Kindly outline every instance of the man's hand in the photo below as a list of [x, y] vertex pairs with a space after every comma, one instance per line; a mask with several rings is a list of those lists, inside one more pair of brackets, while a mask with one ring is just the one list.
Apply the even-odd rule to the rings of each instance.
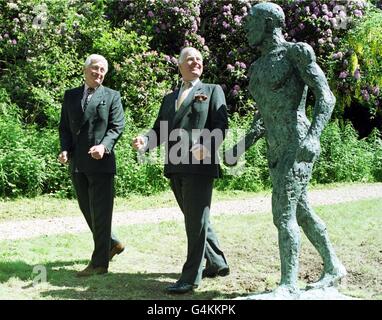
[[90, 148], [88, 154], [90, 154], [93, 159], [99, 160], [103, 158], [105, 151], [105, 146], [101, 144], [97, 145], [96, 145]]
[[59, 154], [58, 159], [58, 161], [62, 164], [66, 164], [68, 161], [68, 153], [67, 151], [63, 151]]
[[297, 162], [312, 162], [317, 159], [320, 153], [320, 143], [319, 139], [309, 136], [307, 136], [297, 150], [296, 157]]
[[206, 147], [202, 146], [204, 145], [196, 144], [190, 150], [195, 158], [199, 161], [211, 156], [209, 151]]
[[134, 149], [139, 151], [140, 150], [145, 147], [146, 142], [144, 138], [141, 136], [137, 136], [139, 137], [134, 138], [132, 142], [132, 145]]

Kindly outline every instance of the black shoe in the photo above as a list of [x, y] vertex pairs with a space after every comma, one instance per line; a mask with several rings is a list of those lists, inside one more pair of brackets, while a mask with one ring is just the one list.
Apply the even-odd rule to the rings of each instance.
[[229, 275], [230, 271], [229, 267], [224, 267], [220, 269], [212, 269], [214, 268], [207, 269], [205, 268], [202, 273], [202, 278], [213, 278], [219, 276], [224, 277], [228, 275]]
[[182, 294], [193, 291], [193, 289], [198, 287], [199, 286], [183, 282], [176, 282], [175, 284], [171, 285], [166, 288], [167, 293], [176, 294]]
[[125, 250], [125, 246], [121, 243], [118, 243], [116, 244], [111, 248], [109, 256], [109, 261], [111, 261], [115, 255], [119, 255], [120, 254]]

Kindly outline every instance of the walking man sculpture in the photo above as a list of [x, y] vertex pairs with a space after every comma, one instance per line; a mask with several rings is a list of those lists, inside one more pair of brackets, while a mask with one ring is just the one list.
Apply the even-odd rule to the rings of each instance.
[[[337, 257], [331, 244], [324, 224], [309, 205], [307, 195], [307, 187], [312, 173], [313, 165], [320, 152], [320, 136], [331, 115], [336, 100], [331, 92], [324, 74], [316, 62], [315, 54], [310, 46], [304, 43], [293, 43], [285, 41], [282, 30], [285, 24], [285, 15], [280, 6], [272, 3], [260, 3], [252, 7], [245, 26], [248, 41], [250, 45], [260, 47], [261, 57], [253, 63], [249, 71], [250, 80], [249, 89], [257, 104], [258, 110], [249, 132], [245, 138], [245, 151], [261, 137], [265, 136], [267, 143], [267, 156], [273, 188], [272, 197], [272, 206], [273, 220], [278, 230], [278, 237], [281, 265], [281, 277], [280, 286], [272, 293], [284, 296], [297, 294], [299, 290], [297, 285], [300, 244], [300, 226], [323, 260], [324, 268], [321, 278], [317, 282], [310, 284], [307, 288], [321, 288], [335, 285], [346, 274], [346, 270]], [[313, 91], [315, 102], [312, 123], [308, 119], [305, 112], [308, 87]], [[233, 154], [237, 153], [239, 143], [233, 149]]]

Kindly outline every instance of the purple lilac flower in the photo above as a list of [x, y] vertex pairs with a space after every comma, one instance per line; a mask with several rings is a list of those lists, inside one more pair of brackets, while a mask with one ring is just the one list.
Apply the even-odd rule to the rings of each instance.
[[242, 18], [240, 16], [236, 15], [235, 14], [234, 19], [235, 23], [240, 26], [241, 24], [241, 22]]
[[245, 63], [242, 62], [241, 61], [240, 66], [242, 69], [246, 69], [247, 67]]
[[343, 71], [339, 74], [339, 78], [342, 79], [344, 79], [348, 77], [348, 72], [347, 71]]
[[363, 15], [362, 11], [357, 9], [353, 11], [354, 16], [358, 17], [362, 17]]
[[4, 36], [5, 40], [7, 38], [9, 38], [9, 34], [7, 33], [5, 33]]
[[196, 33], [198, 30], [198, 26], [196, 21], [194, 21], [191, 28], [192, 32]]
[[354, 78], [357, 80], [359, 80], [361, 76], [361, 74], [359, 68], [357, 68], [354, 73]]
[[339, 51], [339, 52], [333, 54], [332, 57], [333, 59], [337, 59], [342, 60], [343, 56], [343, 53]]
[[224, 5], [222, 9], [224, 12], [229, 11], [230, 11], [230, 7], [228, 5]]
[[228, 29], [230, 27], [229, 23], [228, 23], [225, 21], [223, 21], [222, 26], [226, 29]]
[[197, 37], [197, 38], [200, 44], [203, 46], [205, 45], [205, 38], [200, 36]]
[[231, 72], [232, 71], [236, 68], [232, 65], [230, 64], [227, 64], [226, 69]]
[[14, 45], [18, 44], [17, 43], [17, 40], [15, 39], [14, 39], [10, 42]]
[[166, 62], [171, 62], [171, 59], [169, 55], [164, 55], [164, 58]]
[[330, 21], [333, 27], [336, 28], [338, 26], [337, 23], [337, 19], [335, 18], [330, 18]]
[[147, 16], [151, 18], [153, 18], [155, 16], [153, 12], [150, 10], [149, 12], [148, 10]]
[[171, 62], [174, 64], [178, 64], [178, 60], [174, 57], [171, 57]]
[[361, 94], [365, 101], [369, 101], [370, 99], [370, 97], [369, 93], [366, 89], [362, 89], [364, 90], [361, 90]]
[[380, 92], [380, 88], [378, 86], [374, 86], [372, 89], [372, 92], [371, 92], [374, 96], [378, 96]]

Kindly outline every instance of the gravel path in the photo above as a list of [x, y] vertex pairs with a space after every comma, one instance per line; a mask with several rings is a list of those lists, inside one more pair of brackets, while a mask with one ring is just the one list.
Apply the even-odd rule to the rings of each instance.
[[[68, 217], [37, 219], [32, 219], [21, 221], [12, 221], [0, 223], [0, 240], [8, 240], [34, 237], [68, 233], [77, 233], [89, 230], [82, 215], [75, 217]], [[328, 205], [365, 199], [382, 198], [382, 183], [369, 184], [351, 185], [328, 189], [310, 191], [309, 194], [310, 203], [314, 206], [323, 205]], [[113, 226], [148, 223], [156, 223], [162, 221], [177, 220], [184, 219], [178, 207], [170, 207], [133, 211], [118, 211], [114, 213], [113, 220]], [[266, 213], [271, 212], [271, 194], [246, 199], [223, 201], [213, 201], [212, 206], [212, 215], [228, 215], [245, 214]]]

